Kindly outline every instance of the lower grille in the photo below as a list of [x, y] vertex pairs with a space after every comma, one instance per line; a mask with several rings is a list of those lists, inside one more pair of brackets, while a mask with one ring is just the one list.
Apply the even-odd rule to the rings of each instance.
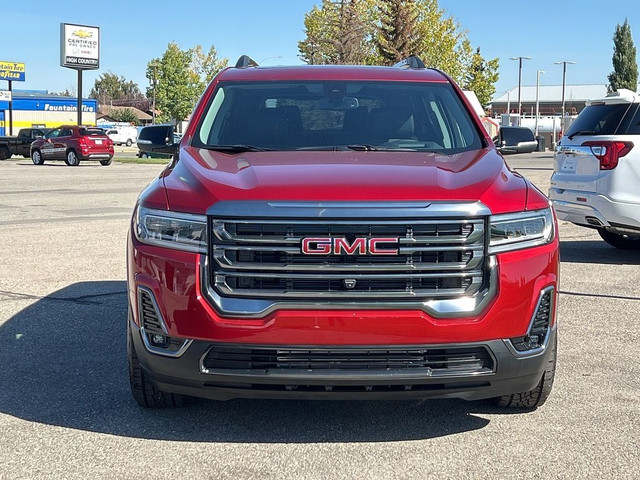
[[370, 373], [400, 371], [418, 373], [422, 371], [428, 376], [460, 376], [494, 372], [494, 362], [486, 347], [480, 346], [453, 348], [423, 347], [404, 347], [400, 348], [372, 347], [342, 348], [338, 347], [318, 348], [293, 348], [216, 345], [211, 347], [202, 360], [202, 372], [207, 373], [227, 373], [254, 374], [298, 372], [316, 373], [347, 372]]

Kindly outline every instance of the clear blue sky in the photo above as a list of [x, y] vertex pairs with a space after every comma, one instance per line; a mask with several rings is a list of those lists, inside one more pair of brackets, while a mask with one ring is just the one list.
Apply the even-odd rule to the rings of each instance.
[[[14, 82], [14, 89], [33, 89], [55, 91], [75, 88], [77, 72], [59, 66], [59, 26], [61, 22], [93, 25], [101, 27], [101, 70], [84, 73], [84, 94], [87, 95], [99, 73], [109, 71], [137, 82], [143, 92], [146, 87], [145, 66], [150, 59], [162, 55], [169, 41], [175, 41], [184, 49], [200, 44], [206, 49], [213, 43], [221, 56], [233, 62], [243, 53], [266, 65], [299, 64], [297, 41], [303, 39], [303, 17], [320, 0], [220, 0], [146, 1], [72, 2], [63, 8], [61, 3], [39, 0], [29, 2], [6, 2], [2, 7], [2, 36], [0, 42], [0, 60], [24, 62], [26, 66], [26, 82]], [[474, 46], [479, 46], [486, 59], [500, 57], [500, 79], [497, 85], [497, 95], [517, 85], [517, 62], [508, 59], [513, 56], [530, 56], [523, 66], [523, 85], [534, 85], [537, 69], [548, 72], [541, 77], [541, 84], [561, 84], [561, 67], [553, 61], [572, 60], [578, 64], [568, 66], [567, 83], [607, 83], [607, 76], [612, 69], [612, 37], [616, 24], [629, 19], [636, 45], [640, 44], [640, 10], [636, 1], [619, 0], [608, 5], [591, 0], [540, 0], [531, 2], [519, 0], [440, 0], [440, 6], [460, 23]], [[6, 82], [0, 80], [0, 89], [6, 89]]]

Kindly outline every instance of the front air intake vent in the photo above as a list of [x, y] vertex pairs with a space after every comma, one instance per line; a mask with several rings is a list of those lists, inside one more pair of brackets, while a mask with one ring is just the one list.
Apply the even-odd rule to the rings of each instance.
[[512, 346], [519, 352], [524, 352], [539, 349], [545, 345], [548, 337], [553, 313], [553, 302], [554, 288], [548, 288], [542, 292], [533, 318], [529, 330], [525, 336], [511, 339]]
[[157, 309], [151, 293], [145, 289], [138, 289], [140, 318], [141, 326], [149, 333], [161, 334], [161, 335], [166, 333], [166, 329], [163, 324], [163, 322]]
[[151, 352], [159, 355], [175, 357], [181, 356], [191, 344], [193, 340], [183, 338], [169, 337], [167, 329], [152, 292], [146, 288], [138, 287], [138, 304], [142, 339], [146, 349]]

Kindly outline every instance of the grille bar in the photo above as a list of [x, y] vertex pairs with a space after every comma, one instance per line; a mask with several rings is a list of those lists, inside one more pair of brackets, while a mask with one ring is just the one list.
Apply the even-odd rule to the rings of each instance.
[[[236, 220], [231, 224], [222, 220], [214, 220], [213, 231], [216, 238], [223, 243], [250, 244], [260, 243], [265, 244], [276, 244], [299, 245], [303, 238], [312, 232], [299, 233], [293, 227], [263, 231], [262, 226], [267, 225], [278, 227], [283, 227], [282, 220], [262, 220], [258, 223], [254, 220]], [[424, 221], [419, 220], [412, 223], [412, 228], [416, 229], [418, 233], [408, 232], [404, 238], [399, 238], [400, 245], [422, 242], [433, 244], [449, 243], [454, 244], [471, 244], [480, 240], [484, 232], [484, 226], [482, 220], [470, 220], [463, 224], [470, 233], [459, 234], [447, 233], [446, 227], [455, 227], [461, 224], [460, 220]], [[350, 222], [331, 222], [331, 231], [326, 232], [337, 235], [344, 230], [351, 230], [359, 225], [366, 228], [361, 233], [379, 236], [397, 232], [399, 227], [406, 226], [407, 222], [388, 222], [391, 228], [373, 227], [366, 221], [354, 221]], [[245, 231], [252, 229], [261, 233], [259, 234], [237, 233], [239, 227]], [[420, 235], [421, 230], [432, 230], [433, 235]], [[228, 225], [233, 225], [235, 232], [229, 230]], [[344, 229], [340, 227], [349, 227]]]

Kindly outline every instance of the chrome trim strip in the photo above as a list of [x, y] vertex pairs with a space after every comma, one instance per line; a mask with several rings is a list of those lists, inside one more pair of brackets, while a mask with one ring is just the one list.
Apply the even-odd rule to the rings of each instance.
[[163, 331], [167, 337], [174, 338], [176, 337], [170, 337], [167, 327], [152, 290], [147, 287], [138, 285], [137, 287], [138, 293], [138, 317], [140, 320], [140, 332], [143, 343], [146, 349], [151, 353], [163, 356], [176, 358], [182, 356], [193, 342], [193, 339], [184, 339], [183, 343], [177, 351], [169, 351], [152, 345], [149, 341], [144, 325], [142, 309], [141, 294], [143, 291], [149, 295], [151, 299], [153, 307], [155, 311]]
[[207, 215], [216, 218], [234, 218], [241, 217], [245, 220], [266, 218], [272, 221], [279, 218], [289, 221], [300, 218], [305, 219], [321, 219], [330, 217], [333, 221], [341, 219], [349, 219], [360, 220], [364, 218], [368, 221], [379, 219], [421, 218], [425, 219], [434, 218], [458, 218], [483, 217], [491, 214], [490, 209], [480, 202], [281, 202], [277, 201], [271, 202], [246, 200], [248, 201], [222, 201], [214, 203], [207, 211]]
[[214, 290], [209, 277], [209, 260], [207, 256], [200, 256], [200, 268], [201, 290], [209, 303], [222, 315], [227, 317], [250, 318], [262, 318], [278, 310], [314, 309], [319, 310], [342, 310], [349, 309], [372, 310], [421, 310], [435, 318], [453, 318], [463, 316], [476, 316], [487, 306], [497, 293], [498, 289], [498, 265], [495, 257], [487, 257], [487, 273], [485, 277], [488, 281], [487, 288], [472, 295], [460, 296], [448, 299], [433, 299], [427, 300], [409, 299], [402, 301], [385, 300], [377, 301], [348, 301], [334, 298], [330, 299], [320, 297], [316, 300], [302, 300], [282, 301], [254, 298], [238, 297], [222, 297]]
[[546, 293], [550, 291], [552, 292], [550, 302], [550, 318], [549, 327], [545, 336], [544, 344], [537, 348], [525, 351], [518, 351], [513, 345], [510, 339], [503, 339], [510, 352], [515, 356], [519, 358], [527, 358], [543, 354], [546, 350], [549, 340], [551, 331], [557, 327], [552, 325], [555, 315], [556, 303], [555, 286], [549, 286], [541, 290], [527, 332], [527, 336], [532, 328], [543, 297]]
[[476, 269], [483, 259], [483, 256], [474, 256], [467, 263], [461, 262], [453, 262], [445, 264], [431, 263], [393, 264], [394, 263], [385, 264], [381, 263], [373, 265], [369, 264], [292, 264], [266, 263], [252, 263], [244, 262], [240, 264], [231, 261], [223, 255], [214, 254], [214, 261], [223, 268], [234, 270], [269, 270], [280, 271], [284, 270], [293, 271], [299, 270], [304, 271], [314, 270], [318, 271], [343, 272], [347, 273], [352, 271], [359, 272], [374, 271], [397, 272], [440, 271], [458, 271], [468, 269]]

